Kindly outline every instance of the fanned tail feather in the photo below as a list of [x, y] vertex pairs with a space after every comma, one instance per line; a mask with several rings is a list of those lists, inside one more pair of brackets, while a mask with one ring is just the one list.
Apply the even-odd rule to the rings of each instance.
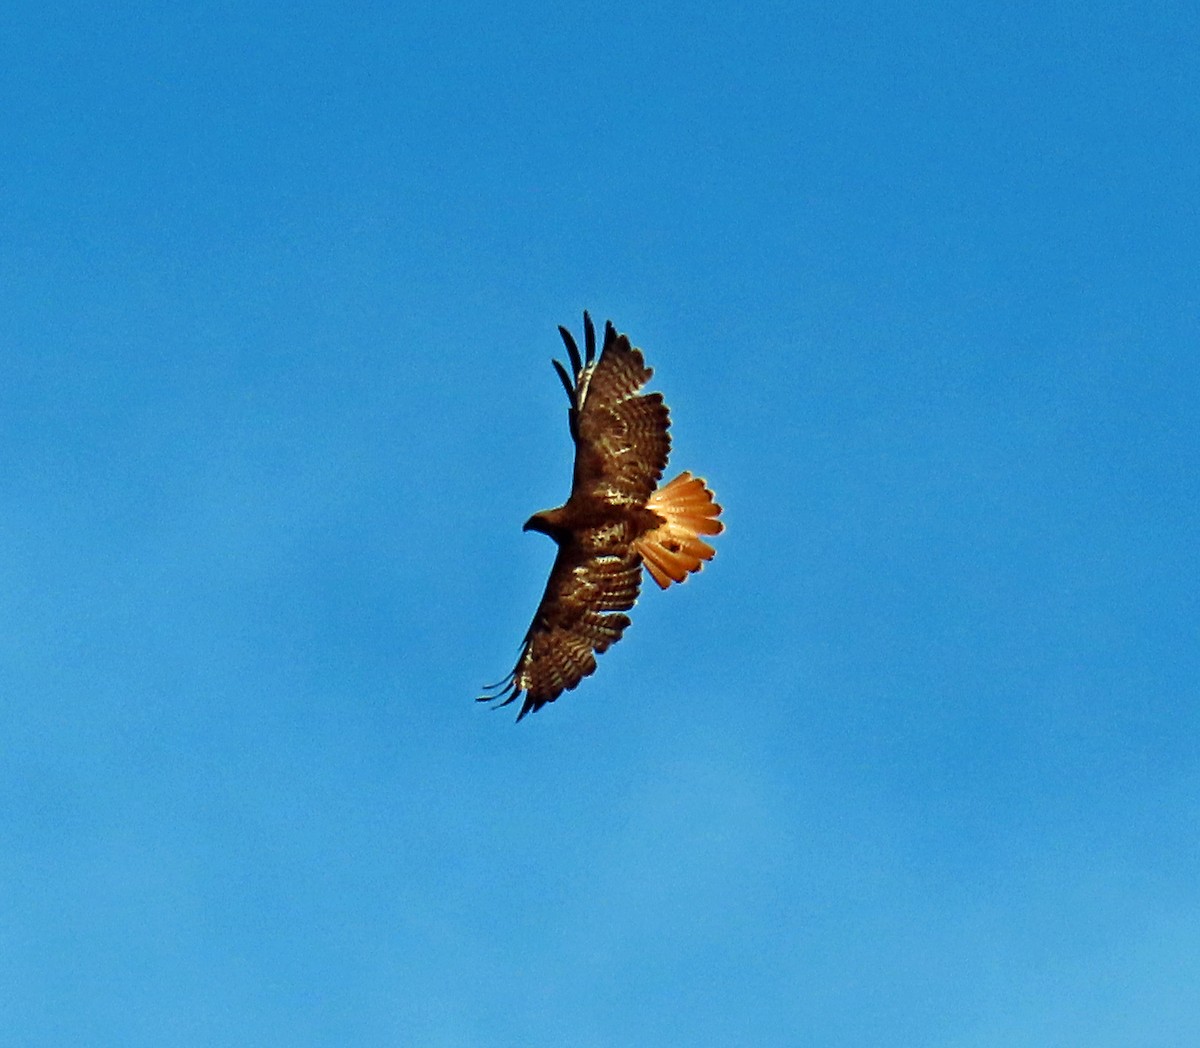
[[685, 471], [652, 494], [647, 503], [648, 508], [664, 518], [664, 523], [654, 530], [643, 535], [635, 542], [635, 548], [641, 557], [644, 565], [660, 588], [665, 589], [673, 582], [682, 582], [689, 573], [700, 571], [704, 561], [712, 560], [715, 550], [698, 536], [719, 534], [724, 526], [717, 518], [722, 511], [703, 480]]

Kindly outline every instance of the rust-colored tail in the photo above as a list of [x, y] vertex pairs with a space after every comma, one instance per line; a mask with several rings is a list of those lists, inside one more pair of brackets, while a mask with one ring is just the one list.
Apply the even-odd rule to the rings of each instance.
[[636, 540], [635, 547], [648, 571], [660, 587], [665, 589], [673, 582], [682, 582], [689, 573], [699, 571], [703, 561], [712, 560], [715, 550], [698, 537], [702, 534], [715, 535], [723, 531], [723, 525], [717, 518], [722, 510], [703, 480], [685, 471], [652, 494], [646, 506], [665, 519], [664, 523]]

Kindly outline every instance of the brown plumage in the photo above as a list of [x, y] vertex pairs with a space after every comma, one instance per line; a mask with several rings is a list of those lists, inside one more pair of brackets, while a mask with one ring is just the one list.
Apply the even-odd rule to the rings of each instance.
[[685, 472], [659, 489], [670, 448], [669, 413], [661, 394], [640, 392], [652, 375], [640, 352], [608, 322], [598, 360], [593, 322], [584, 312], [585, 352], [583, 359], [570, 332], [559, 327], [572, 367], [570, 374], [558, 360], [552, 361], [570, 400], [569, 425], [576, 449], [571, 495], [563, 506], [534, 514], [523, 527], [553, 537], [559, 548], [544, 594], [527, 633], [515, 669], [479, 699], [506, 705], [524, 697], [518, 720], [576, 686], [596, 669], [595, 657], [619, 639], [630, 621], [626, 613], [638, 598], [643, 564], [661, 588], [680, 582], [714, 556], [714, 549], [699, 537], [721, 533], [720, 509], [703, 480]]

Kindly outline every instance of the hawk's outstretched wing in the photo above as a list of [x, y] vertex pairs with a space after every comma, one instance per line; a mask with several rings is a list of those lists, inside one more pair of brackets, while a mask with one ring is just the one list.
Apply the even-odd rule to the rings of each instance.
[[584, 533], [580, 544], [561, 545], [541, 601], [525, 637], [515, 669], [506, 679], [491, 687], [493, 694], [481, 696], [481, 701], [500, 699], [499, 705], [507, 705], [524, 695], [518, 720], [576, 686], [596, 669], [595, 653], [601, 653], [618, 640], [631, 621], [625, 613], [637, 600], [641, 579], [641, 561], [626, 535], [610, 535], [615, 541], [593, 541], [601, 536]]
[[584, 312], [585, 356], [582, 360], [574, 338], [564, 326], [559, 329], [572, 364], [573, 380], [559, 361], [552, 361], [571, 402], [570, 427], [576, 448], [571, 501], [595, 498], [610, 504], [643, 506], [654, 490], [666, 466], [670, 448], [669, 412], [660, 393], [639, 393], [653, 375], [639, 349], [632, 347], [627, 336], [617, 333], [611, 322], [607, 322], [604, 342], [599, 359], [595, 360], [595, 332], [589, 315]]

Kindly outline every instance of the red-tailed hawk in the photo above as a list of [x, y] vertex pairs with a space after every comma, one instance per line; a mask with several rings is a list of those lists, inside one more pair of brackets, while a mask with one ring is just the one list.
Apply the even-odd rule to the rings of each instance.
[[572, 367], [572, 374], [557, 360], [552, 361], [570, 399], [569, 426], [576, 447], [571, 495], [563, 506], [533, 514], [523, 529], [542, 532], [558, 543], [558, 554], [514, 670], [478, 700], [507, 705], [524, 696], [517, 721], [575, 687], [596, 669], [595, 656], [618, 640], [631, 620], [624, 613], [637, 601], [643, 565], [661, 588], [680, 582], [714, 556], [714, 550], [699, 536], [720, 534], [724, 526], [716, 519], [721, 511], [703, 480], [684, 472], [663, 487], [658, 486], [670, 452], [669, 413], [660, 393], [640, 393], [652, 374], [641, 353], [608, 322], [599, 360], [593, 324], [584, 312], [585, 359], [567, 329], [559, 327]]

